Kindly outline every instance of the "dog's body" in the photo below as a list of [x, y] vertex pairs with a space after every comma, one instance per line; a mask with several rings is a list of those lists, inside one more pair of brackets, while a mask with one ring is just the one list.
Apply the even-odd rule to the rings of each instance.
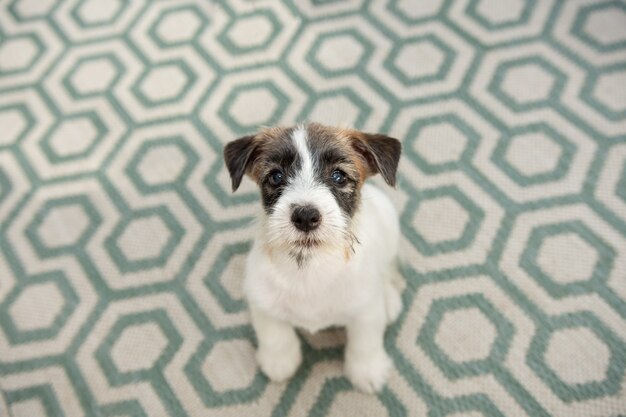
[[256, 180], [261, 189], [265, 211], [261, 217], [257, 236], [247, 260], [244, 286], [259, 344], [257, 358], [262, 370], [273, 380], [282, 381], [293, 375], [301, 362], [300, 344], [293, 327], [303, 328], [313, 332], [331, 326], [346, 326], [348, 335], [346, 355], [346, 372], [354, 385], [370, 393], [381, 389], [391, 363], [383, 347], [383, 337], [386, 325], [395, 319], [401, 310], [401, 298], [391, 282], [397, 273], [396, 259], [399, 237], [398, 216], [392, 204], [382, 191], [363, 181], [368, 176], [380, 171], [388, 183], [395, 184], [395, 174], [400, 151], [399, 143], [394, 139], [316, 125], [289, 129], [274, 129], [230, 143], [225, 150], [225, 157], [236, 190], [244, 171]]
[[[344, 326], [367, 310], [376, 309], [376, 304], [385, 300], [381, 296], [395, 271], [395, 261], [399, 231], [396, 212], [388, 198], [378, 189], [366, 183], [363, 188], [362, 205], [355, 221], [354, 232], [360, 241], [346, 260], [345, 253], [334, 251], [319, 254], [301, 269], [288, 257], [269, 257], [264, 249], [264, 231], [258, 234], [247, 261], [244, 289], [248, 302], [276, 318], [312, 332], [334, 325]], [[398, 312], [399, 304], [390, 306], [394, 315]], [[387, 307], [386, 303], [379, 308]]]

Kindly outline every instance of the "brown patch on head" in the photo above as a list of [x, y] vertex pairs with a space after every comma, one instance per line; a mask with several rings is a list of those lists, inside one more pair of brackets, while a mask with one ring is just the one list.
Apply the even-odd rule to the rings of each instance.
[[263, 129], [254, 136], [247, 136], [228, 143], [224, 150], [224, 157], [232, 180], [233, 192], [237, 189], [241, 182], [243, 175], [247, 174], [260, 186], [262, 199], [265, 209], [269, 212], [282, 193], [283, 186], [271, 186], [268, 182], [268, 177], [275, 171], [279, 171], [287, 175], [293, 175], [299, 165], [299, 159], [291, 137], [294, 128], [272, 127]]
[[[382, 135], [374, 135], [365, 133], [352, 129], [326, 126], [316, 123], [312, 123], [306, 126], [309, 149], [318, 180], [322, 183], [326, 184], [335, 197], [342, 210], [351, 217], [359, 205], [361, 187], [368, 177], [380, 172], [387, 183], [393, 186], [396, 180], [396, 172], [401, 150], [401, 146], [398, 140]], [[331, 180], [333, 173], [338, 170], [346, 175], [347, 182], [340, 186]]]
[[366, 178], [364, 164], [364, 162], [352, 145], [352, 135], [358, 133], [358, 131], [335, 127], [327, 126], [315, 123], [311, 123], [307, 128], [310, 146], [313, 155], [317, 157], [319, 162], [331, 165], [335, 164], [335, 168], [340, 169], [356, 181], [359, 188]]
[[272, 169], [282, 168], [285, 165], [289, 165], [291, 161], [297, 156], [291, 137], [294, 128], [270, 127], [261, 130], [255, 137], [259, 150], [254, 161], [250, 175], [256, 182], [260, 184], [264, 176], [268, 174]]
[[[308, 147], [311, 155], [316, 177], [319, 183], [326, 185], [335, 198], [342, 211], [350, 217], [355, 213], [360, 201], [360, 189], [365, 179], [360, 158], [352, 146], [349, 136], [344, 134], [344, 130], [315, 123], [307, 125]], [[333, 180], [333, 175], [336, 171], [346, 178], [343, 183], [338, 183]]]
[[369, 134], [354, 129], [324, 126], [313, 122], [307, 127], [313, 147], [319, 146], [323, 147], [332, 142], [346, 155], [351, 162], [352, 168], [358, 172], [359, 186], [370, 176], [380, 173], [389, 185], [395, 186], [397, 168], [401, 152], [401, 143], [396, 139], [380, 134]]
[[[260, 187], [263, 206], [268, 213], [272, 211], [273, 207], [281, 195], [287, 182], [295, 175], [300, 166], [301, 162], [292, 139], [293, 128], [274, 127], [262, 129], [257, 135], [256, 140], [258, 141], [260, 150], [253, 164], [251, 176], [257, 183]], [[281, 172], [284, 178], [284, 183], [278, 186], [270, 184], [270, 176], [275, 172]]]

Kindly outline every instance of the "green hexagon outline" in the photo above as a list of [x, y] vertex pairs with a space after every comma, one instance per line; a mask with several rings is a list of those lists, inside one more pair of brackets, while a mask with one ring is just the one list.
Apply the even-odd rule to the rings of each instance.
[[36, 119], [32, 115], [27, 106], [21, 103], [0, 106], [0, 113], [14, 111], [18, 111], [25, 120], [26, 124], [25, 128], [19, 133], [12, 143], [4, 145], [0, 145], [0, 150], [6, 149], [19, 143], [27, 136], [30, 131], [34, 128]]
[[[557, 103], [564, 89], [568, 77], [559, 69], [541, 56], [540, 55], [523, 57], [500, 63], [497, 67], [494, 75], [487, 88], [489, 92], [508, 107], [516, 111], [525, 111], [555, 105], [552, 103]], [[517, 102], [514, 97], [510, 96], [507, 92], [502, 89], [502, 83], [510, 70], [531, 64], [538, 66], [552, 76], [554, 80], [546, 99], [534, 100], [523, 103]]]
[[13, 188], [12, 184], [8, 176], [2, 168], [0, 166], [0, 206], [3, 202], [8, 196]]
[[585, 32], [584, 27], [591, 14], [603, 9], [616, 8], [614, 7], [620, 8], [626, 13], [626, 5], [620, 2], [606, 2], [608, 3], [591, 4], [584, 7], [580, 8], [572, 25], [570, 31], [570, 33], [594, 50], [603, 53], [619, 51], [626, 48], [626, 40], [612, 43], [607, 45], [599, 42]]
[[470, 394], [462, 395], [450, 398], [441, 398], [441, 401], [437, 401], [434, 407], [429, 410], [429, 417], [445, 417], [451, 414], [466, 411], [477, 411], [486, 417], [507, 417], [493, 402], [489, 397], [483, 393], [477, 393], [475, 394]]
[[[18, 285], [14, 287], [0, 304], [0, 326], [9, 340], [13, 344], [22, 344], [49, 339], [52, 339], [58, 335], [74, 312], [79, 301], [78, 296], [70, 284], [63, 272], [56, 270], [51, 272], [47, 272], [31, 277], [26, 281], [19, 281]], [[24, 291], [33, 286], [50, 283], [54, 284], [61, 294], [64, 300], [63, 305], [50, 326], [31, 330], [22, 330], [14, 323], [9, 311], [13, 305]]]
[[[108, 132], [108, 128], [101, 119], [97, 112], [91, 111], [88, 111], [65, 116], [64, 118], [57, 119], [40, 140], [39, 145], [47, 159], [53, 164], [60, 164], [70, 161], [74, 161], [85, 158], [92, 154], [104, 137]], [[88, 147], [84, 150], [80, 152], [63, 156], [57, 154], [50, 142], [55, 131], [64, 123], [75, 120], [87, 118], [96, 130], [96, 136]]]
[[[428, 312], [425, 323], [422, 327], [416, 341], [442, 372], [449, 378], [453, 379], [490, 373], [497, 369], [499, 363], [503, 361], [509, 348], [515, 330], [513, 325], [504, 317], [496, 307], [480, 293], [473, 293], [434, 300]], [[447, 312], [470, 308], [478, 308], [481, 312], [494, 326], [496, 330], [496, 335], [491, 347], [489, 355], [485, 358], [458, 362], [451, 359], [435, 342], [435, 337], [442, 319]]]
[[620, 198], [626, 203], [626, 159], [622, 168], [622, 169], [619, 181], [618, 181], [615, 193]]
[[3, 43], [7, 41], [13, 41], [17, 40], [21, 38], [27, 38], [31, 40], [36, 48], [36, 52], [34, 56], [31, 60], [26, 66], [22, 68], [9, 70], [5, 70], [0, 68], [0, 76], [5, 76], [18, 74], [27, 72], [31, 70], [32, 68], [42, 56], [45, 49], [45, 45], [39, 38], [37, 34], [33, 33], [29, 33], [25, 34], [20, 34], [14, 37], [6, 37], [0, 38], [0, 49]]
[[[595, 233], [583, 223], [579, 221], [570, 221], [539, 226], [533, 229], [520, 259], [520, 266], [555, 298], [562, 298], [567, 296], [595, 292], [598, 284], [602, 285], [607, 281], [614, 263], [616, 253], [614, 249], [606, 243]], [[555, 281], [541, 269], [537, 262], [537, 258], [544, 241], [548, 238], [565, 234], [575, 234], [592, 246], [599, 256], [591, 276], [586, 280], [563, 284]]]
[[[50, 258], [65, 254], [71, 254], [82, 251], [102, 221], [100, 214], [95, 208], [90, 199], [85, 195], [80, 194], [51, 199], [46, 201], [37, 211], [30, 223], [25, 227], [25, 234], [30, 243], [40, 257], [45, 258]], [[71, 206], [78, 205], [87, 216], [89, 221], [88, 225], [74, 244], [49, 248], [40, 239], [38, 229], [50, 211], [59, 207]]]
[[79, 0], [70, 11], [69, 15], [70, 15], [80, 28], [85, 29], [97, 28], [113, 24], [125, 11], [130, 3], [128, 0], [119, 0], [120, 7], [113, 15], [110, 19], [107, 20], [89, 24], [84, 21], [78, 12], [79, 9], [83, 6], [85, 2], [90, 1], [97, 1], [95, 0]]
[[622, 122], [626, 117], [626, 109], [617, 112], [607, 106], [594, 96], [594, 90], [600, 77], [616, 72], [617, 73], [622, 72], [626, 73], [626, 63], [623, 62], [590, 72], [586, 78], [582, 90], [581, 88], [580, 96], [582, 100], [609, 120], [616, 122]]
[[[404, 148], [405, 153], [413, 163], [414, 163], [424, 172], [430, 174], [436, 174], [448, 171], [452, 171], [460, 169], [463, 164], [468, 164], [476, 150], [480, 141], [480, 135], [468, 124], [454, 113], [446, 113], [424, 119], [419, 119], [414, 121], [409, 130], [405, 136], [406, 140]], [[461, 132], [467, 141], [465, 147], [458, 160], [434, 164], [431, 163], [416, 152], [413, 146], [417, 139], [421, 130], [435, 124], [447, 124], [451, 125]]]
[[[254, 11], [236, 16], [236, 18], [230, 20], [223, 30], [218, 34], [216, 38], [229, 53], [235, 55], [243, 55], [251, 52], [263, 50], [269, 47], [275, 40], [279, 34], [282, 27], [281, 22], [276, 17], [272, 11], [268, 9], [259, 9]], [[267, 40], [258, 45], [242, 47], [233, 42], [228, 34], [235, 24], [240, 23], [244, 19], [258, 16], [263, 16], [269, 21], [272, 28]]]
[[438, 17], [443, 15], [449, 6], [452, 0], [443, 0], [439, 9], [435, 14], [428, 16], [421, 17], [417, 18], [410, 18], [403, 12], [398, 8], [397, 4], [399, 0], [393, 0], [388, 2], [386, 6], [387, 10], [397, 18], [402, 21], [406, 24], [410, 25], [427, 22], [427, 21], [434, 20]]
[[[540, 324], [532, 340], [526, 353], [526, 363], [539, 378], [544, 381], [553, 392], [564, 402], [582, 401], [616, 394], [621, 388], [621, 381], [626, 367], [626, 363], [623, 359], [626, 346], [615, 334], [590, 312], [586, 311], [577, 311], [558, 316], [547, 317]], [[546, 362], [544, 357], [550, 334], [557, 330], [581, 327], [589, 328], [608, 348], [611, 356], [609, 360], [606, 378], [600, 382], [591, 382], [573, 385], [563, 382]]]
[[[325, 380], [315, 401], [311, 407], [308, 414], [309, 417], [322, 417], [327, 416], [337, 395], [347, 391], [351, 391], [354, 387], [345, 376], [329, 378]], [[377, 399], [387, 411], [389, 417], [404, 417], [408, 414], [405, 405], [398, 399], [393, 391], [387, 387], [384, 387], [379, 395], [377, 395]]]
[[184, 372], [197, 394], [205, 405], [211, 408], [215, 408], [254, 401], [262, 395], [270, 381], [261, 372], [257, 367], [256, 373], [250, 385], [244, 388], [234, 389], [221, 392], [215, 391], [202, 372], [202, 365], [215, 345], [221, 342], [240, 339], [252, 343], [253, 335], [250, 326], [244, 327], [232, 328], [226, 333], [221, 334], [218, 340], [204, 340], [184, 366]]
[[[61, 82], [70, 95], [73, 99], [82, 98], [89, 98], [100, 95], [109, 93], [119, 81], [125, 69], [124, 65], [120, 61], [114, 53], [108, 52], [107, 53], [85, 56], [76, 61], [74, 66], [63, 78]], [[79, 92], [71, 81], [77, 71], [79, 70], [80, 66], [90, 61], [100, 60], [105, 59], [111, 63], [112, 63], [116, 70], [116, 73], [108, 87], [103, 91], [98, 91], [86, 93]]]
[[106, 404], [101, 406], [95, 414], [99, 416], [97, 413], [101, 413], [103, 417], [149, 417], [144, 410], [139, 402], [135, 399], [129, 400], [120, 401], [110, 404]]
[[[199, 157], [196, 153], [187, 143], [182, 135], [175, 135], [173, 136], [165, 136], [158, 139], [142, 143], [133, 156], [125, 168], [125, 173], [141, 193], [145, 195], [152, 193], [175, 189], [183, 185], [199, 161]], [[142, 160], [152, 149], [164, 146], [174, 146], [180, 150], [185, 157], [185, 164], [180, 174], [173, 182], [169, 182], [156, 184], [147, 184], [139, 172], [138, 168]]]
[[[134, 383], [140, 380], [153, 380], [173, 357], [184, 340], [164, 309], [154, 309], [145, 311], [135, 312], [119, 317], [109, 332], [104, 338], [96, 350], [94, 356], [104, 373], [109, 383], [113, 386], [117, 386]], [[144, 324], [154, 322], [159, 328], [167, 341], [165, 348], [161, 351], [151, 368], [128, 371], [124, 372], [120, 371], [111, 356], [111, 350], [125, 329]]]
[[276, 85], [274, 81], [270, 79], [263, 80], [237, 85], [231, 89], [229, 93], [218, 110], [218, 114], [231, 130], [238, 132], [244, 132], [255, 129], [259, 126], [256, 124], [243, 125], [233, 118], [230, 112], [230, 108], [239, 94], [248, 90], [265, 89], [277, 100], [277, 107], [271, 116], [265, 121], [260, 123], [270, 125], [275, 124], [279, 120], [289, 103], [289, 97]]
[[57, 398], [50, 384], [40, 385], [36, 385], [14, 390], [3, 390], [2, 393], [6, 402], [10, 409], [13, 404], [22, 402], [33, 399], [38, 398], [40, 403], [43, 407], [47, 417], [52, 417], [64, 415], [63, 411]]
[[53, 5], [48, 12], [44, 13], [44, 14], [28, 18], [26, 18], [18, 13], [16, 8], [16, 4], [23, 0], [11, 0], [8, 5], [7, 9], [12, 16], [15, 20], [21, 23], [28, 22], [32, 22], [38, 20], [42, 20], [51, 14], [52, 14], [56, 7], [58, 7], [59, 3]]
[[[105, 240], [104, 245], [109, 255], [120, 270], [125, 273], [130, 272], [135, 272], [146, 269], [151, 269], [164, 266], [182, 239], [185, 231], [179, 222], [166, 206], [155, 206], [157, 207], [146, 208], [134, 211], [125, 216], [115, 227], [111, 233]], [[158, 216], [162, 222], [169, 231], [170, 235], [158, 254], [153, 257], [135, 260], [129, 260], [118, 246], [118, 240], [129, 225], [134, 221], [142, 218]]]
[[[416, 248], [424, 255], [429, 256], [461, 250], [469, 246], [472, 242], [481, 225], [485, 215], [484, 211], [468, 197], [456, 186], [451, 185], [437, 188], [421, 190], [419, 193], [411, 193], [405, 209], [400, 217], [402, 228], [405, 234]], [[434, 243], [430, 242], [419, 234], [412, 225], [412, 221], [420, 204], [424, 201], [437, 199], [443, 197], [451, 197], [468, 213], [470, 218], [465, 226], [461, 236], [457, 239]]]
[[[158, 47], [163, 49], [173, 47], [184, 45], [192, 43], [197, 39], [198, 35], [206, 29], [210, 21], [204, 13], [200, 10], [196, 4], [184, 4], [173, 7], [170, 7], [162, 10], [159, 16], [151, 25], [147, 32], [149, 36]], [[190, 11], [199, 18], [200, 25], [191, 38], [187, 40], [175, 41], [174, 42], [166, 41], [159, 36], [157, 32], [158, 28], [165, 18], [169, 15], [185, 11]]]
[[[385, 58], [383, 64], [385, 69], [405, 86], [413, 86], [435, 81], [443, 80], [449, 73], [456, 56], [454, 49], [449, 46], [434, 34], [429, 34], [411, 37], [400, 43], [395, 43], [390, 52]], [[412, 44], [423, 42], [431, 43], [437, 49], [444, 53], [444, 59], [442, 63], [435, 74], [431, 74], [414, 77], [409, 77], [396, 66], [395, 61], [402, 49]]]
[[[338, 0], [309, 0], [310, 2], [316, 6], [325, 5], [329, 4], [330, 3], [337, 2]], [[340, 1], [342, 0], [339, 0]]]
[[247, 254], [252, 246], [250, 241], [223, 245], [219, 254], [216, 258], [208, 273], [203, 279], [204, 284], [214, 295], [218, 303], [225, 312], [230, 313], [234, 313], [242, 311], [246, 308], [246, 303], [244, 299], [233, 299], [229, 293], [222, 284], [222, 275], [230, 263], [233, 258], [239, 255]]
[[533, 9], [535, 8], [536, 0], [523, 0], [523, 7], [521, 15], [519, 19], [497, 23], [493, 23], [477, 12], [478, 4], [481, 0], [470, 0], [465, 10], [465, 14], [484, 28], [490, 31], [510, 28], [527, 24], [532, 14]]
[[[500, 138], [491, 156], [492, 162], [497, 166], [510, 178], [519, 185], [524, 187], [541, 183], [556, 181], [566, 176], [568, 172], [577, 147], [560, 134], [549, 125], [542, 122], [511, 129], [507, 130], [506, 135]], [[513, 139], [518, 136], [537, 132], [544, 133], [546, 137], [552, 140], [560, 147], [562, 151], [556, 166], [553, 170], [528, 176], [520, 172], [511, 164], [506, 159], [505, 155]]]
[[[146, 67], [130, 88], [133, 94], [140, 102], [145, 107], [152, 108], [181, 101], [188, 93], [197, 80], [197, 76], [191, 69], [186, 62], [180, 59], [176, 59], [158, 63], [158, 64]], [[186, 78], [184, 85], [178, 93], [172, 97], [159, 100], [152, 100], [143, 93], [141, 86], [150, 73], [155, 70], [164, 67], [168, 67], [171, 66], [175, 66], [182, 71]]]
[[[316, 72], [327, 78], [352, 74], [356, 71], [362, 69], [373, 54], [373, 46], [368, 39], [352, 27], [333, 32], [326, 32], [319, 35], [306, 53], [305, 60]], [[351, 38], [363, 47], [363, 51], [357, 63], [352, 68], [329, 69], [325, 67], [323, 63], [318, 60], [317, 56], [323, 44], [329, 39], [346, 36]]]

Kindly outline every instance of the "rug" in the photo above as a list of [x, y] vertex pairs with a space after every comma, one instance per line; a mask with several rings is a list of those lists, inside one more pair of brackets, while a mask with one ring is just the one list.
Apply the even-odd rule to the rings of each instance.
[[[1, 0], [0, 5], [0, 367], [1, 415], [15, 417], [65, 416], [210, 417], [450, 416], [615, 417], [626, 414], [626, 5], [625, 1], [489, 0], [196, 0]], [[377, 180], [397, 205], [402, 227], [401, 257], [403, 312], [384, 339], [394, 365], [387, 386], [374, 397], [355, 391], [342, 372], [343, 329], [331, 329], [314, 335], [302, 333], [304, 363], [289, 383], [272, 384], [257, 370], [253, 356], [256, 343], [241, 290], [243, 261], [253, 239], [250, 220], [261, 208], [256, 188], [249, 180], [233, 195], [221, 155], [223, 145], [264, 125], [288, 125], [307, 120], [387, 133], [404, 143], [397, 188], [392, 190]]]

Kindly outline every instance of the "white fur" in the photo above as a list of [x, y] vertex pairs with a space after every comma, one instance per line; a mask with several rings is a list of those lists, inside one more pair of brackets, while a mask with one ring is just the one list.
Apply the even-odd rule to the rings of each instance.
[[312, 182], [314, 177], [312, 158], [307, 143], [307, 134], [305, 126], [298, 126], [294, 132], [292, 138], [297, 151], [301, 158], [302, 164], [301, 172], [298, 178], [307, 182]]
[[[262, 370], [271, 380], [282, 381], [294, 375], [301, 361], [300, 344], [293, 327], [303, 328], [313, 332], [334, 325], [347, 327], [348, 340], [346, 349], [345, 372], [355, 386], [366, 392], [379, 391], [384, 384], [391, 363], [384, 349], [383, 338], [386, 325], [395, 319], [401, 310], [401, 298], [390, 281], [397, 272], [395, 263], [399, 238], [398, 216], [391, 202], [383, 192], [368, 183], [363, 186], [360, 207], [352, 220], [345, 218], [329, 189], [314, 181], [312, 163], [304, 163], [296, 179], [289, 184], [270, 215], [262, 219], [257, 237], [247, 259], [244, 286], [245, 295], [250, 305], [252, 320], [259, 344], [257, 359]], [[299, 266], [288, 251], [302, 234], [290, 223], [290, 206], [303, 203], [313, 204], [322, 212], [322, 223], [315, 233], [321, 244], [309, 251], [307, 261]], [[309, 159], [305, 131], [299, 129], [293, 138], [301, 157]], [[351, 233], [359, 240], [346, 258], [347, 237]]]

